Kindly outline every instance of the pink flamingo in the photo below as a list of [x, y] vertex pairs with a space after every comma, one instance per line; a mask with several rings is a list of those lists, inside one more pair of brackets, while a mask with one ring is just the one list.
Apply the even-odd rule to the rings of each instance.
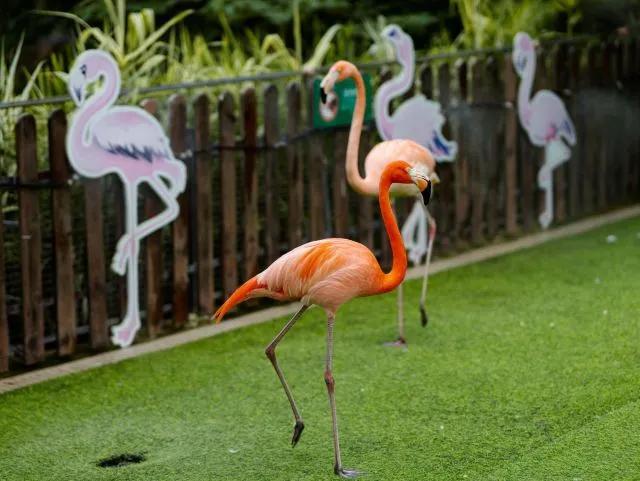
[[[338, 61], [331, 68], [321, 83], [321, 97], [326, 98], [333, 90], [335, 83], [343, 81], [348, 78], [354, 79], [357, 91], [357, 97], [351, 124], [346, 155], [346, 174], [348, 182], [355, 191], [362, 195], [375, 196], [379, 194], [378, 188], [382, 174], [390, 159], [399, 159], [409, 163], [413, 167], [421, 172], [435, 183], [439, 181], [435, 169], [435, 161], [428, 149], [413, 140], [389, 140], [379, 143], [370, 151], [365, 160], [365, 178], [361, 177], [358, 168], [358, 152], [365, 111], [365, 89], [361, 74], [354, 65], [346, 61]], [[421, 317], [423, 326], [427, 325], [428, 319], [425, 307], [425, 301], [427, 292], [428, 272], [431, 255], [431, 249], [435, 235], [436, 226], [434, 221], [430, 218], [431, 232], [427, 253], [420, 304]], [[406, 346], [404, 326], [402, 285], [398, 289], [398, 324], [399, 336], [396, 342], [387, 344], [401, 347]], [[391, 192], [393, 196], [408, 197], [417, 195], [414, 187], [405, 185], [397, 185], [392, 188]]]
[[[144, 110], [136, 107], [112, 106], [119, 95], [121, 84], [120, 73], [116, 63], [110, 55], [100, 50], [88, 50], [79, 55], [69, 73], [68, 86], [71, 97], [78, 107], [72, 119], [66, 139], [66, 146], [70, 163], [78, 173], [86, 177], [95, 178], [112, 173], [117, 174], [125, 185], [126, 232], [119, 241], [111, 264], [112, 270], [121, 275], [127, 270], [128, 303], [124, 320], [112, 329], [112, 342], [124, 348], [131, 344], [140, 325], [138, 293], [138, 263], [139, 243], [141, 239], [175, 219], [179, 211], [176, 196], [185, 189], [186, 173], [185, 165], [174, 158], [168, 141], [158, 121]], [[167, 208], [161, 214], [137, 224], [137, 187], [145, 181], [166, 204]], [[102, 88], [87, 98], [87, 86], [102, 78]]]
[[278, 344], [294, 324], [309, 307], [314, 304], [324, 309], [327, 315], [327, 346], [325, 372], [324, 376], [327, 387], [332, 417], [334, 453], [334, 472], [344, 478], [353, 478], [359, 475], [357, 471], [343, 468], [341, 459], [334, 392], [335, 384], [332, 372], [333, 350], [333, 330], [336, 312], [341, 305], [355, 297], [368, 296], [388, 292], [400, 285], [406, 273], [407, 259], [401, 235], [390, 203], [390, 189], [404, 189], [415, 194], [420, 192], [426, 204], [431, 196], [431, 182], [422, 169], [416, 168], [403, 161], [387, 162], [380, 176], [379, 195], [380, 212], [389, 238], [393, 255], [393, 263], [390, 273], [383, 272], [374, 255], [366, 246], [350, 240], [337, 238], [314, 241], [298, 247], [279, 258], [265, 270], [240, 286], [218, 310], [215, 314], [216, 321], [220, 322], [227, 312], [240, 302], [257, 297], [267, 297], [282, 301], [301, 301], [303, 305], [267, 347], [265, 352], [272, 364], [288, 398], [295, 420], [292, 445], [296, 445], [305, 427], [284, 375], [277, 362], [275, 351]]
[[545, 160], [538, 173], [538, 186], [545, 191], [545, 207], [539, 218], [540, 223], [545, 230], [550, 224], [553, 218], [553, 178], [552, 173], [555, 168], [568, 160], [571, 152], [562, 139], [572, 146], [576, 144], [576, 135], [574, 126], [561, 99], [554, 93], [548, 90], [540, 90], [530, 99], [536, 66], [536, 56], [534, 43], [528, 34], [520, 32], [515, 34], [512, 59], [515, 69], [521, 80], [518, 93], [518, 112], [520, 123], [527, 133], [532, 144], [545, 148]]

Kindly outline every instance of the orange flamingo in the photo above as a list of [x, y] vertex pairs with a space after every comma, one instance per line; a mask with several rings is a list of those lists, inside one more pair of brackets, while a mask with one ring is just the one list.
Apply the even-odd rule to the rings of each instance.
[[[397, 139], [380, 142], [374, 146], [365, 159], [365, 178], [361, 177], [358, 167], [358, 152], [366, 105], [364, 81], [358, 70], [352, 63], [342, 60], [335, 63], [321, 82], [321, 98], [325, 99], [328, 94], [333, 91], [335, 83], [351, 78], [355, 81], [357, 93], [356, 102], [349, 134], [346, 156], [346, 174], [348, 182], [357, 193], [368, 196], [377, 196], [381, 175], [391, 159], [404, 160], [414, 168], [422, 172], [432, 180], [434, 184], [439, 181], [435, 169], [436, 163], [428, 149], [414, 141]], [[436, 232], [436, 223], [424, 205], [425, 215], [429, 223], [429, 234], [420, 304], [422, 325], [426, 326], [428, 319], [425, 306], [432, 247]], [[402, 283], [398, 288], [398, 324], [399, 336], [396, 342], [387, 344], [402, 347], [406, 346], [404, 326]], [[391, 191], [393, 196], [401, 197], [414, 196], [414, 191], [410, 187], [397, 185]], [[404, 235], [406, 243], [410, 241]]]
[[218, 310], [214, 316], [218, 323], [237, 304], [251, 298], [267, 297], [282, 301], [302, 301], [302, 306], [267, 347], [265, 352], [272, 364], [288, 398], [295, 420], [292, 445], [296, 445], [305, 427], [289, 387], [276, 359], [275, 351], [278, 344], [294, 324], [309, 307], [314, 304], [324, 309], [327, 315], [327, 341], [326, 362], [324, 378], [327, 386], [332, 418], [334, 453], [334, 472], [344, 478], [352, 478], [358, 475], [358, 471], [343, 468], [341, 459], [334, 392], [335, 384], [332, 372], [333, 350], [333, 329], [336, 312], [341, 305], [356, 297], [375, 295], [393, 290], [403, 281], [407, 267], [407, 258], [402, 238], [392, 208], [389, 195], [393, 184], [403, 184], [403, 188], [417, 194], [421, 193], [425, 206], [431, 195], [431, 182], [428, 176], [405, 161], [395, 161], [387, 164], [380, 178], [379, 201], [382, 218], [390, 241], [393, 257], [392, 267], [389, 273], [384, 273], [372, 252], [365, 245], [346, 239], [334, 238], [310, 242], [298, 247], [279, 258], [265, 270], [240, 286]]

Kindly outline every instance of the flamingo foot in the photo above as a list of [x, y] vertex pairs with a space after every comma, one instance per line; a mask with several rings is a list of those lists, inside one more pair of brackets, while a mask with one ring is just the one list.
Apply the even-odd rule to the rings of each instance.
[[551, 223], [552, 219], [552, 216], [550, 212], [546, 211], [539, 216], [539, 222], [543, 229], [547, 229]]
[[392, 347], [401, 348], [406, 350], [408, 346], [407, 342], [404, 338], [400, 336], [396, 341], [386, 342], [382, 346], [388, 347]]
[[334, 473], [342, 478], [349, 479], [354, 479], [363, 474], [365, 474], [363, 472], [352, 469], [344, 468], [340, 466], [336, 465], [334, 467]]
[[126, 265], [130, 255], [132, 255], [132, 236], [129, 234], [124, 234], [120, 239], [117, 244], [115, 253], [112, 259], [111, 268], [113, 271], [120, 275], [124, 275], [126, 270]]
[[112, 343], [120, 347], [127, 347], [131, 345], [135, 337], [138, 327], [132, 326], [125, 320], [122, 324], [112, 327], [112, 335], [111, 339]]
[[292, 439], [291, 444], [292, 442], [292, 447], [295, 447], [299, 440], [303, 431], [304, 427], [304, 423], [301, 421], [296, 421], [294, 428]]
[[420, 305], [421, 321], [421, 323], [422, 327], [426, 327], [428, 323], [429, 319], [425, 308], [424, 305]]

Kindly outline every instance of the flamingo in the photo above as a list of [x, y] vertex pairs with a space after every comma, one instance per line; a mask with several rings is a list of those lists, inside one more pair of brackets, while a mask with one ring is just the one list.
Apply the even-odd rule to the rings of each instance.
[[574, 126], [561, 99], [554, 93], [548, 90], [540, 90], [531, 99], [531, 93], [536, 66], [535, 44], [528, 34], [519, 31], [514, 38], [512, 61], [515, 69], [521, 80], [518, 92], [518, 114], [520, 123], [527, 133], [532, 144], [545, 148], [545, 157], [544, 162], [538, 173], [538, 185], [545, 193], [545, 207], [539, 218], [540, 225], [545, 229], [549, 226], [553, 218], [553, 169], [570, 159], [570, 150], [562, 139], [572, 146], [576, 144], [576, 135]]
[[301, 301], [302, 306], [267, 347], [265, 353], [272, 364], [288, 399], [295, 419], [292, 446], [297, 444], [304, 428], [304, 424], [284, 375], [277, 362], [275, 351], [278, 344], [295, 323], [312, 304], [323, 308], [327, 316], [327, 346], [324, 378], [327, 388], [332, 418], [334, 457], [334, 473], [344, 478], [355, 478], [360, 472], [344, 468], [341, 459], [335, 399], [335, 383], [332, 370], [333, 354], [333, 330], [336, 312], [341, 305], [356, 297], [375, 295], [391, 291], [403, 282], [407, 267], [407, 257], [390, 201], [390, 190], [401, 188], [415, 195], [419, 193], [426, 205], [431, 197], [431, 181], [422, 169], [400, 160], [387, 163], [380, 177], [379, 196], [380, 211], [390, 242], [393, 255], [393, 263], [390, 272], [384, 273], [372, 252], [365, 245], [346, 239], [334, 238], [310, 242], [296, 248], [279, 258], [265, 270], [240, 286], [215, 313], [216, 322], [220, 322], [232, 307], [248, 299], [258, 297], [267, 297], [282, 301]]
[[[322, 98], [329, 96], [333, 91], [335, 83], [350, 78], [354, 79], [357, 91], [357, 96], [348, 141], [346, 156], [346, 177], [352, 188], [359, 194], [369, 196], [378, 196], [381, 176], [390, 159], [398, 159], [406, 161], [413, 167], [421, 170], [434, 184], [439, 181], [435, 169], [436, 163], [428, 149], [413, 140], [387, 140], [379, 143], [372, 148], [365, 160], [365, 178], [361, 177], [358, 168], [358, 151], [365, 110], [365, 90], [362, 77], [358, 70], [352, 63], [342, 60], [334, 64], [320, 84]], [[420, 303], [421, 318], [423, 327], [427, 324], [428, 318], [425, 307], [425, 301], [427, 292], [428, 272], [431, 256], [431, 250], [436, 229], [436, 223], [430, 218], [431, 233], [428, 245]], [[387, 345], [402, 347], [407, 346], [404, 325], [402, 285], [398, 289], [398, 313], [397, 318], [399, 335], [396, 341]], [[391, 194], [395, 197], [414, 196], [414, 189], [405, 185], [398, 185], [392, 187]], [[425, 214], [429, 216], [426, 206], [423, 206]]]
[[[131, 344], [140, 325], [138, 290], [138, 257], [140, 240], [175, 219], [179, 211], [176, 196], [185, 189], [186, 171], [184, 164], [174, 158], [167, 137], [157, 120], [141, 108], [126, 106], [112, 106], [119, 95], [121, 84], [120, 72], [114, 59], [108, 54], [99, 50], [87, 50], [78, 56], [69, 72], [68, 89], [77, 109], [73, 116], [66, 139], [66, 147], [70, 163], [79, 174], [91, 178], [97, 178], [110, 173], [118, 174], [125, 187], [126, 232], [118, 242], [111, 266], [112, 270], [121, 275], [127, 274], [127, 308], [124, 320], [112, 328], [112, 343], [125, 348]], [[137, 188], [143, 181], [147, 183], [166, 204], [166, 209], [161, 213], [141, 223], [137, 223]], [[87, 96], [87, 87], [102, 78], [102, 87], [91, 95]]]

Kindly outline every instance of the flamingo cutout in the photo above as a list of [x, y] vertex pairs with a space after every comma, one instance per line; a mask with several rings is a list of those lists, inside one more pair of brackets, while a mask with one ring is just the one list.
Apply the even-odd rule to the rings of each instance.
[[[393, 46], [397, 60], [402, 68], [400, 74], [381, 85], [375, 94], [375, 121], [380, 137], [386, 141], [394, 139], [407, 139], [412, 140], [427, 148], [438, 162], [450, 162], [455, 159], [458, 147], [456, 142], [447, 140], [441, 132], [445, 119], [441, 112], [441, 106], [438, 102], [428, 99], [422, 94], [418, 94], [403, 102], [396, 110], [393, 115], [389, 115], [389, 107], [392, 100], [405, 94], [412, 87], [415, 74], [415, 51], [412, 38], [397, 25], [391, 24], [383, 29], [382, 36]], [[428, 267], [431, 257], [432, 247], [436, 232], [435, 220], [419, 201], [413, 207], [402, 228], [402, 233], [409, 259], [417, 266], [425, 255], [427, 255], [423, 286], [424, 296], [426, 296], [428, 277]]]
[[[161, 126], [155, 118], [142, 109], [128, 106], [112, 106], [119, 95], [121, 84], [120, 72], [114, 59], [108, 54], [99, 50], [87, 50], [78, 56], [69, 73], [68, 90], [77, 108], [72, 118], [66, 140], [66, 148], [71, 165], [81, 175], [92, 178], [96, 178], [112, 173], [118, 174], [124, 185], [126, 218], [126, 232], [118, 242], [111, 266], [112, 270], [121, 275], [127, 274], [127, 308], [124, 320], [112, 328], [112, 342], [122, 348], [130, 345], [141, 325], [139, 311], [138, 286], [138, 257], [140, 240], [175, 219], [180, 211], [175, 197], [185, 189], [186, 171], [184, 164], [174, 158], [167, 138]], [[137, 218], [137, 186], [144, 182], [151, 187], [167, 206], [163, 212], [139, 224]], [[102, 78], [102, 87], [92, 95], [87, 97], [87, 86]]]
[[[346, 177], [352, 188], [359, 194], [369, 196], [378, 196], [381, 176], [390, 159], [397, 159], [405, 161], [428, 177], [434, 184], [439, 181], [435, 169], [436, 164], [434, 158], [427, 148], [412, 140], [389, 140], [379, 143], [370, 151], [365, 160], [365, 177], [361, 178], [358, 167], [358, 152], [365, 111], [365, 89], [361, 74], [354, 65], [346, 61], [338, 61], [332, 66], [320, 85], [321, 89], [321, 97], [325, 98], [332, 93], [335, 83], [343, 81], [348, 78], [354, 79], [357, 95], [349, 136], [346, 154]], [[425, 267], [420, 305], [421, 318], [423, 327], [427, 324], [428, 318], [425, 307], [428, 273], [430, 258], [430, 251], [435, 233], [435, 222], [431, 222], [432, 234], [430, 238]], [[399, 335], [397, 341], [386, 344], [401, 347], [406, 347], [406, 340], [404, 328], [403, 301], [402, 285], [398, 289], [398, 325]], [[402, 197], [415, 196], [415, 189], [402, 185], [397, 185], [391, 190], [392, 195]], [[423, 207], [427, 216], [426, 207]]]
[[427, 204], [431, 195], [431, 181], [420, 168], [416, 168], [403, 161], [386, 162], [380, 177], [378, 195], [381, 214], [390, 241], [393, 257], [393, 264], [389, 273], [384, 273], [372, 252], [362, 244], [350, 240], [337, 238], [314, 241], [298, 247], [279, 258], [265, 270], [239, 287], [216, 312], [214, 317], [218, 323], [235, 305], [250, 298], [267, 297], [282, 301], [300, 301], [303, 305], [267, 347], [265, 351], [274, 368], [289, 401], [295, 420], [292, 442], [293, 447], [297, 444], [304, 428], [304, 424], [284, 375], [278, 364], [275, 351], [278, 344], [295, 323], [312, 304], [323, 308], [327, 315], [327, 346], [324, 378], [327, 386], [332, 418], [334, 453], [334, 472], [344, 478], [355, 478], [360, 472], [343, 468], [341, 459], [335, 399], [335, 383], [332, 372], [333, 354], [333, 330], [336, 312], [341, 305], [356, 297], [369, 296], [391, 291], [403, 282], [407, 267], [407, 258], [401, 234], [391, 207], [390, 194], [392, 187], [409, 191], [414, 195], [421, 193], [422, 200]]
[[553, 169], [570, 159], [570, 150], [562, 139], [572, 146], [576, 144], [576, 134], [574, 126], [561, 99], [554, 93], [548, 90], [540, 90], [531, 99], [531, 92], [535, 74], [536, 64], [535, 44], [529, 35], [523, 32], [515, 34], [512, 59], [516, 71], [521, 80], [518, 92], [518, 114], [520, 123], [527, 133], [532, 144], [545, 148], [545, 155], [544, 162], [538, 173], [538, 185], [545, 193], [544, 211], [539, 215], [539, 222], [544, 229], [548, 228], [553, 218]]

